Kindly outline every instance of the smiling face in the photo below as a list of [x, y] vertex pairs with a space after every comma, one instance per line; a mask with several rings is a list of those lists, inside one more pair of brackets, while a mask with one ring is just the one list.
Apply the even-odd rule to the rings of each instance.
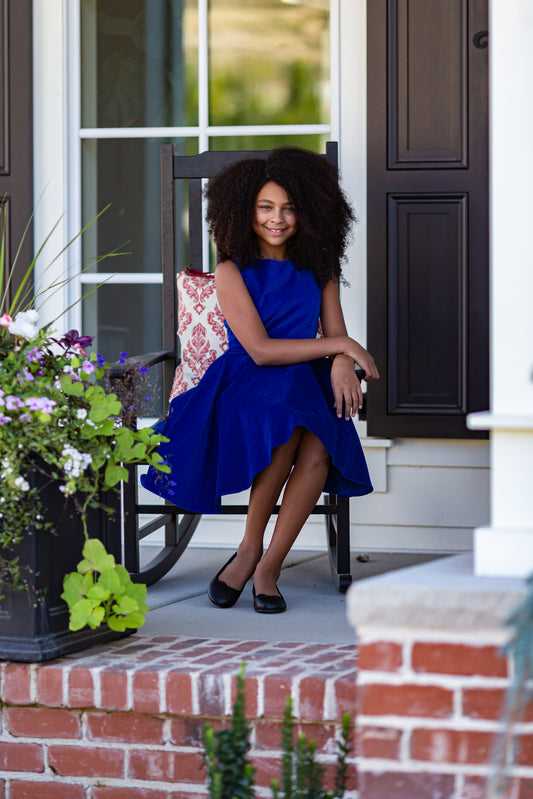
[[284, 260], [286, 255], [286, 245], [290, 238], [297, 232], [297, 221], [295, 211], [292, 202], [283, 188], [274, 182], [267, 182], [259, 192], [256, 199], [254, 216], [252, 226], [258, 238], [261, 256], [275, 260]]

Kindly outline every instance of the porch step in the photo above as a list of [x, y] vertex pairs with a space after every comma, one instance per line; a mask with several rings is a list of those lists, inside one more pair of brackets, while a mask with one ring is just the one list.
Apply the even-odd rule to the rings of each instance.
[[[0, 736], [0, 796], [2, 780], [9, 799], [28, 799], [39, 795], [40, 799], [188, 799], [206, 796], [202, 735], [206, 721], [217, 727], [231, 714], [235, 693], [235, 676], [245, 661], [246, 715], [252, 726], [251, 755], [256, 771], [257, 796], [268, 796], [271, 778], [280, 776], [281, 725], [287, 697], [291, 696], [296, 729], [316, 741], [319, 758], [330, 772], [335, 761], [335, 740], [343, 713], [355, 714], [355, 650], [353, 645], [272, 642], [140, 635], [44, 664], [3, 663], [1, 678], [1, 698], [4, 705], [4, 722]], [[353, 758], [350, 764], [350, 788], [355, 791], [355, 767]]]

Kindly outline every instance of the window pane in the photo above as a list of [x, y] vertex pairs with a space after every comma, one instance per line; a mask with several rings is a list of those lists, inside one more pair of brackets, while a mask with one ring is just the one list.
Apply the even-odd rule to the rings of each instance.
[[[161, 272], [160, 189], [160, 145], [163, 139], [103, 139], [99, 140], [84, 140], [82, 150], [83, 198], [83, 222], [87, 225], [106, 205], [111, 204], [95, 224], [91, 225], [84, 237], [83, 255], [88, 271], [110, 272]], [[197, 139], [174, 140], [175, 153], [189, 155], [197, 153]], [[91, 263], [97, 253], [100, 257], [118, 249], [125, 254]], [[179, 235], [179, 257], [187, 259], [186, 242]], [[187, 198], [177, 185], [180, 206], [186, 205]]]
[[209, 149], [218, 151], [225, 150], [269, 150], [276, 147], [289, 146], [296, 146], [308, 149], [318, 153], [325, 153], [326, 141], [330, 138], [328, 135], [316, 134], [304, 134], [302, 135], [287, 135], [237, 136], [211, 137], [209, 144]]
[[198, 38], [196, 0], [81, 0], [82, 88], [82, 126], [88, 127], [178, 126], [196, 125], [198, 121], [198, 88], [197, 46]]
[[214, 125], [293, 124], [329, 123], [329, 0], [215, 0], [210, 0], [209, 11], [210, 95], [210, 123]]
[[111, 362], [117, 360], [122, 352], [136, 355], [160, 350], [162, 346], [161, 303], [161, 285], [118, 285], [104, 284], [83, 300], [83, 325], [84, 335], [96, 336], [91, 349]]

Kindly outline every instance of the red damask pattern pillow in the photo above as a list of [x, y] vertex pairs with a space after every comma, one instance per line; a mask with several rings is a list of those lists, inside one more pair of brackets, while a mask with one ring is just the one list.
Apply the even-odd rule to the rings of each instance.
[[170, 400], [198, 384], [204, 373], [214, 360], [226, 350], [228, 345], [223, 316], [216, 299], [214, 274], [198, 272], [193, 270], [183, 270], [177, 276], [179, 335], [181, 348], [181, 361], [176, 370]]

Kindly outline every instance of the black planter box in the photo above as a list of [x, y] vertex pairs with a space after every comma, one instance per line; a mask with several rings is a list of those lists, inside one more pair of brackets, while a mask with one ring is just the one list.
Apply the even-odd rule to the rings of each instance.
[[[115, 640], [133, 632], [117, 633], [104, 625], [94, 630], [87, 628], [74, 632], [70, 631], [68, 625], [69, 616], [67, 604], [60, 598], [65, 574], [74, 571], [82, 556], [84, 538], [82, 522], [70, 500], [65, 508], [65, 496], [59, 492], [56, 484], [46, 482], [40, 474], [29, 478], [30, 483], [40, 485], [40, 494], [46, 520], [54, 521], [56, 532], [31, 529], [16, 549], [10, 550], [9, 556], [18, 555], [21, 570], [32, 586], [32, 590], [18, 590], [4, 584], [0, 588], [3, 598], [0, 602], [0, 659], [29, 662], [49, 660], [93, 645]], [[120, 516], [118, 512], [119, 492], [109, 492], [101, 497], [102, 504], [117, 509], [112, 517], [102, 509], [90, 509], [88, 519], [88, 537], [100, 539], [108, 551], [120, 562]]]

